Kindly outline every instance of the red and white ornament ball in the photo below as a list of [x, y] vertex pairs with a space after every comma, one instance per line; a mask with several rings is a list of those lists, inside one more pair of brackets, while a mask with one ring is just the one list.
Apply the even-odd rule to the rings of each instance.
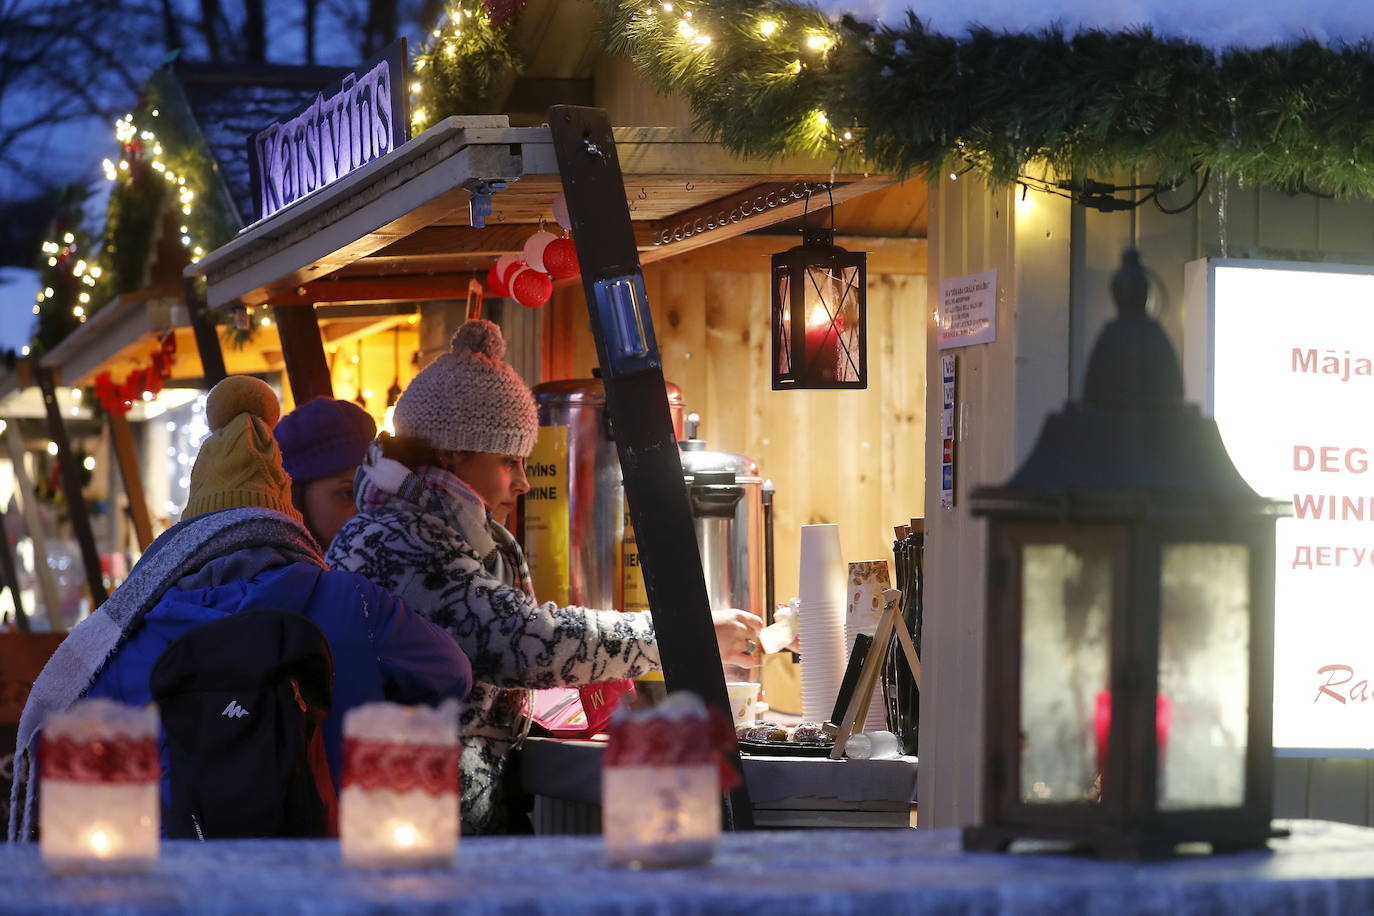
[[561, 280], [576, 276], [580, 271], [580, 267], [573, 238], [565, 237], [555, 239], [544, 248], [542, 255], [542, 259], [545, 271], [555, 280]]
[[511, 277], [510, 288], [512, 297], [523, 306], [530, 308], [542, 307], [551, 297], [552, 289], [552, 281], [546, 273], [532, 268], [525, 268], [518, 271]]

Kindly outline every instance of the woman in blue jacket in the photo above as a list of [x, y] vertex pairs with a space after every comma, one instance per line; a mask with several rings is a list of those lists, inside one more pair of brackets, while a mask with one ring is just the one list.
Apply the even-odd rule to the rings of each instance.
[[[110, 599], [70, 633], [34, 684], [20, 722], [9, 830], [11, 840], [30, 837], [35, 783], [30, 777], [32, 746], [45, 718], [84, 696], [105, 697], [136, 705], [150, 701], [149, 675], [166, 646], [199, 624], [251, 609], [299, 612], [318, 626], [328, 640], [335, 671], [331, 713], [324, 723], [325, 746], [336, 785], [341, 767], [341, 722], [348, 709], [371, 700], [435, 704], [447, 698], [465, 698], [472, 681], [468, 659], [448, 635], [358, 574], [327, 570], [317, 546], [291, 502], [290, 485], [271, 431], [281, 412], [275, 395], [265, 383], [249, 377], [230, 377], [215, 387], [206, 402], [211, 434], [203, 444], [192, 471], [189, 499], [181, 522], [161, 535]], [[168, 793], [168, 751], [162, 741], [164, 802]]]

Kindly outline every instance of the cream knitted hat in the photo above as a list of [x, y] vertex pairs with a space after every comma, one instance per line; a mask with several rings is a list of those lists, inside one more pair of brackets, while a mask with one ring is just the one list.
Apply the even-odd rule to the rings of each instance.
[[435, 449], [484, 452], [527, 457], [533, 448], [538, 432], [537, 410], [529, 388], [511, 366], [502, 360], [507, 349], [498, 326], [488, 320], [468, 320], [453, 337], [450, 351], [439, 356], [413, 379], [396, 404], [392, 421], [398, 436], [420, 439]]

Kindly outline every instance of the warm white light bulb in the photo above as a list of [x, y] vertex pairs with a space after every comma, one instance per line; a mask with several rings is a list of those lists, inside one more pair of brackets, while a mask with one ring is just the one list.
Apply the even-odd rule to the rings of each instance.
[[419, 841], [418, 833], [412, 824], [398, 824], [393, 831], [393, 840], [396, 845], [403, 848], [413, 847]]

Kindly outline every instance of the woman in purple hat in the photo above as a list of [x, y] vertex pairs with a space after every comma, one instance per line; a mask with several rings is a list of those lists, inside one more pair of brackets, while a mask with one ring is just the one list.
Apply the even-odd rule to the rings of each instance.
[[282, 418], [275, 431], [285, 468], [292, 481], [292, 501], [320, 545], [326, 549], [345, 522], [355, 514], [354, 482], [355, 474], [376, 434], [375, 422], [367, 412], [353, 402], [320, 396], [308, 401]]

